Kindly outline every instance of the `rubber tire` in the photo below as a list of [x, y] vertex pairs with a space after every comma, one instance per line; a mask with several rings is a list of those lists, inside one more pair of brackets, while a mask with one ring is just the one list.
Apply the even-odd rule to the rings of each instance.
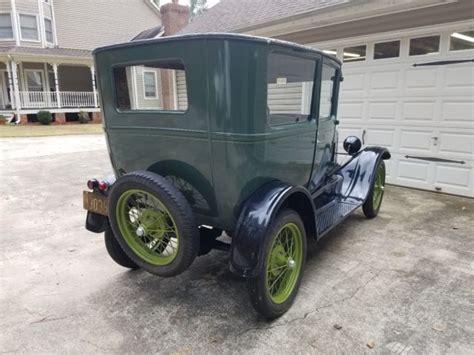
[[[118, 242], [125, 253], [133, 262], [143, 269], [158, 276], [167, 277], [175, 276], [185, 271], [192, 263], [198, 254], [199, 248], [199, 230], [194, 220], [194, 216], [191, 208], [182, 193], [175, 188], [166, 178], [151, 172], [145, 171], [135, 171], [127, 174], [119, 178], [113, 185], [109, 194], [109, 219], [114, 234]], [[118, 226], [115, 214], [117, 203], [121, 195], [126, 191], [131, 189], [141, 189], [156, 196], [166, 207], [172, 216], [180, 235], [179, 246], [178, 252], [174, 260], [168, 265], [154, 265], [137, 256], [133, 250], [127, 244], [122, 235]]]
[[112, 259], [114, 261], [121, 266], [127, 268], [134, 270], [139, 269], [139, 266], [128, 257], [123, 250], [116, 239], [110, 227], [105, 229], [104, 238], [106, 249], [109, 255]]
[[[305, 228], [302, 220], [298, 213], [289, 209], [285, 209], [280, 211], [272, 223], [269, 227], [263, 243], [263, 252], [261, 255], [263, 262], [258, 271], [256, 277], [247, 279], [247, 288], [251, 303], [255, 310], [264, 317], [269, 320], [277, 318], [284, 314], [292, 305], [297, 294], [301, 281], [303, 275], [306, 258], [307, 244]], [[274, 238], [282, 226], [290, 222], [294, 223], [300, 228], [302, 235], [303, 260], [302, 261], [301, 270], [293, 291], [289, 298], [284, 302], [280, 304], [273, 303], [266, 291], [265, 279], [265, 275], [267, 267], [267, 254]]]
[[[364, 215], [369, 219], [371, 219], [377, 216], [381, 206], [383, 199], [384, 190], [383, 192], [382, 190], [382, 194], [380, 203], [378, 207], [374, 209], [373, 201], [373, 197], [375, 182], [376, 181], [375, 177], [375, 175], [370, 188], [370, 190], [368, 196], [362, 207]], [[382, 167], [384, 174], [384, 185], [385, 183], [385, 174], [386, 170], [385, 168], [385, 164], [383, 160], [380, 160], [376, 167], [375, 172], [377, 172], [380, 166]]]

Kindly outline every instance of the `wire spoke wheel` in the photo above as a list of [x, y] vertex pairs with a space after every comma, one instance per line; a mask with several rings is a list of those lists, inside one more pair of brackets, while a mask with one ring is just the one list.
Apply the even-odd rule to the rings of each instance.
[[279, 304], [284, 302], [289, 298], [293, 291], [297, 282], [301, 269], [303, 257], [302, 234], [298, 226], [293, 223], [287, 223], [279, 230], [271, 245], [267, 258], [265, 283], [268, 294], [273, 303]]
[[377, 171], [375, 179], [373, 195], [373, 203], [374, 209], [379, 209], [382, 201], [383, 191], [384, 193], [385, 177], [385, 171], [381, 164], [377, 167]]
[[179, 249], [180, 235], [176, 224], [170, 212], [160, 200], [152, 194], [143, 190], [137, 189], [131, 189], [122, 193], [117, 202], [116, 215], [117, 223], [121, 233], [125, 241], [135, 254], [152, 265], [168, 265], [176, 258]]

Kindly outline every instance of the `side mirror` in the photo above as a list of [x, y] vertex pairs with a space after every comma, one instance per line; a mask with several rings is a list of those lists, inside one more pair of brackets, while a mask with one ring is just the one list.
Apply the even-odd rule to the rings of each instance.
[[361, 140], [358, 137], [354, 136], [349, 136], [344, 140], [343, 144], [344, 150], [350, 155], [354, 155], [358, 152], [359, 152], [362, 146]]

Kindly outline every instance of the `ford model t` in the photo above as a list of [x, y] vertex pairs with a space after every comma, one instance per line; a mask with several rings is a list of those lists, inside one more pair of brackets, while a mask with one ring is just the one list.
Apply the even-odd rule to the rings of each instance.
[[[207, 34], [170, 37], [105, 47], [95, 51], [107, 143], [114, 174], [106, 179], [91, 179], [84, 194], [84, 207], [88, 210], [86, 228], [94, 232], [105, 232], [105, 244], [110, 255], [118, 264], [130, 268], [140, 268], [160, 276], [174, 276], [186, 270], [197, 256], [205, 254], [214, 248], [230, 251], [229, 270], [246, 279], [252, 305], [265, 317], [274, 318], [284, 313], [293, 302], [302, 277], [305, 264], [307, 239], [319, 239], [360, 206], [368, 218], [376, 217], [381, 205], [385, 180], [384, 160], [391, 156], [386, 149], [378, 147], [362, 148], [359, 138], [347, 137], [343, 144], [347, 156], [345, 164], [338, 164], [337, 107], [342, 65], [336, 58], [308, 47], [281, 41], [241, 35]], [[232, 238], [230, 244], [217, 239], [224, 232]]]

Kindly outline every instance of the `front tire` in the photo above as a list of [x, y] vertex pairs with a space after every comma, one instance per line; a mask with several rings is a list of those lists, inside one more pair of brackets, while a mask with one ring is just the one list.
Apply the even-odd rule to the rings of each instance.
[[199, 236], [193, 213], [188, 203], [182, 194], [167, 180], [163, 177], [147, 171], [139, 171], [124, 175], [115, 182], [111, 189], [109, 196], [109, 219], [114, 234], [118, 242], [128, 257], [141, 268], [155, 275], [166, 277], [178, 275], [187, 269], [196, 257], [199, 250]]
[[267, 319], [274, 319], [285, 313], [291, 306], [295, 298], [302, 278], [306, 257], [306, 235], [304, 225], [300, 217], [295, 211], [286, 209], [280, 212], [270, 226], [264, 241], [263, 250], [264, 260], [256, 277], [247, 280], [247, 286], [251, 302], [254, 308]]
[[375, 171], [375, 175], [367, 198], [363, 205], [363, 211], [365, 216], [370, 219], [376, 217], [380, 209], [384, 193], [386, 171], [384, 161], [380, 160]]

